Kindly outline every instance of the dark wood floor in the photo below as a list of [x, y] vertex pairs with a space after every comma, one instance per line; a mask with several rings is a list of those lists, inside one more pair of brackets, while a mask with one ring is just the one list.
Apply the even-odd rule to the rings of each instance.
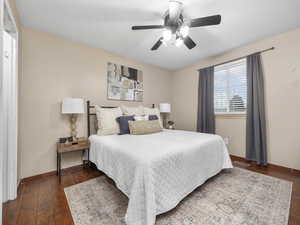
[[[18, 197], [17, 199], [4, 204], [3, 213], [3, 225], [73, 225], [71, 214], [67, 203], [63, 189], [65, 187], [79, 183], [102, 175], [100, 172], [92, 168], [85, 169], [81, 167], [76, 167], [64, 172], [62, 179], [62, 183], [59, 184], [57, 176], [53, 175], [25, 182], [20, 185]], [[300, 225], [300, 176], [295, 174], [290, 173], [274, 168], [270, 169], [257, 167], [256, 165], [246, 165], [234, 163], [236, 166], [283, 179], [293, 182], [293, 189], [290, 213], [289, 225]]]

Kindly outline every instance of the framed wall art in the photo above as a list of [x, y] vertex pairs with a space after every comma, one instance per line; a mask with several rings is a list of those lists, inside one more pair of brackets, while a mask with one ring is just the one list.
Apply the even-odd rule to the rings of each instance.
[[139, 102], [143, 101], [143, 72], [140, 70], [122, 65], [117, 64], [109, 62], [107, 66], [107, 82], [108, 87], [107, 92], [107, 97], [109, 100], [132, 101], [139, 101]]

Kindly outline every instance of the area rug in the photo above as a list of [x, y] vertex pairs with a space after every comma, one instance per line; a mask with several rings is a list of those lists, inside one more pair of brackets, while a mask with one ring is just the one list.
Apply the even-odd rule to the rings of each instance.
[[[292, 183], [287, 181], [238, 168], [226, 170], [214, 177], [198, 188], [178, 204], [176, 208], [168, 212], [157, 217], [156, 225], [287, 225], [288, 221], [292, 187]], [[103, 176], [91, 180], [65, 188], [65, 192], [75, 225], [125, 225], [124, 218], [126, 212], [128, 201], [127, 197], [117, 189], [107, 177]]]

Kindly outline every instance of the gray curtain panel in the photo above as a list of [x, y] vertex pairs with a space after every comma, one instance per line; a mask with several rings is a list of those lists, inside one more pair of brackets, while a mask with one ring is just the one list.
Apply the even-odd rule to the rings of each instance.
[[215, 124], [214, 103], [214, 67], [207, 67], [209, 68], [200, 69], [199, 72], [199, 77], [198, 96], [198, 100], [197, 131], [199, 132], [206, 133], [210, 133], [214, 134], [215, 132]]
[[264, 88], [264, 77], [263, 73], [260, 53], [256, 53], [247, 57], [247, 98], [248, 96], [247, 105], [247, 111], [246, 134], [246, 159], [253, 161], [260, 165], [267, 165], [267, 151], [266, 128], [265, 111]]

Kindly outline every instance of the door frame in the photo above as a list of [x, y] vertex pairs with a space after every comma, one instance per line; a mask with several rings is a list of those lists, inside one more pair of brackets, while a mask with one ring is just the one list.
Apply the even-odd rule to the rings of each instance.
[[[0, 126], [0, 159], [3, 159], [4, 155], [4, 151], [7, 151], [7, 168], [9, 169], [9, 173], [3, 175], [3, 162], [0, 163], [0, 217], [0, 221], [2, 221], [2, 201], [12, 200], [17, 197], [17, 192], [18, 180], [17, 182], [18, 170], [17, 160], [18, 154], [18, 148], [17, 144], [18, 138], [18, 58], [19, 54], [18, 49], [19, 35], [19, 31], [13, 14], [8, 0], [0, 0], [0, 52], [1, 56], [0, 65], [0, 86], [1, 84], [0, 93], [0, 124], [4, 124], [6, 121], [9, 123], [9, 127]], [[11, 20], [15, 34], [11, 35], [15, 38], [15, 60], [13, 70], [14, 87], [12, 88], [13, 94], [12, 93], [14, 104], [10, 107], [6, 107], [8, 106], [2, 103], [5, 103], [3, 93], [3, 78], [4, 78], [3, 74], [4, 70], [3, 65], [4, 60], [3, 41], [3, 33], [5, 29], [4, 18], [4, 12], [5, 8]], [[7, 180], [7, 190], [6, 197], [7, 198], [3, 199], [3, 180]], [[11, 115], [5, 115], [13, 113]], [[7, 145], [4, 144], [7, 142]]]
[[[3, 106], [1, 103], [2, 102], [3, 102], [2, 92], [3, 74], [3, 37], [2, 33], [3, 27], [3, 19], [4, 5], [3, 0], [0, 0], [0, 47], [0, 52], [1, 56], [0, 60], [0, 124], [3, 124], [4, 120], [3, 115]], [[0, 162], [0, 219], [1, 223], [0, 224], [2, 224], [2, 211], [3, 193], [3, 183], [2, 185], [3, 179], [3, 164], [4, 163]], [[0, 159], [3, 159], [4, 152], [3, 154], [4, 145], [3, 140], [4, 142], [4, 127], [0, 125]]]

